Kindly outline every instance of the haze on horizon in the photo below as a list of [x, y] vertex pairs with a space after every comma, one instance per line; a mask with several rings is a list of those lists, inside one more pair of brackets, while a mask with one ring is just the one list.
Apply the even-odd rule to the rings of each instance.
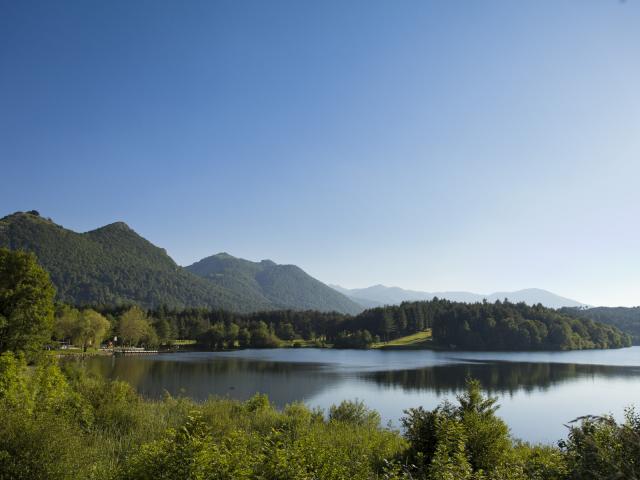
[[252, 260], [268, 259], [298, 265], [322, 281], [350, 288], [381, 284], [426, 291], [463, 290], [484, 293], [537, 287], [593, 305], [640, 305], [640, 187], [640, 55], [640, 2], [607, 0], [414, 2], [373, 1], [300, 3], [295, 1], [139, 2], [0, 2], [0, 215], [33, 208], [68, 228], [83, 232], [120, 219], [166, 251], [182, 266], [222, 250]]

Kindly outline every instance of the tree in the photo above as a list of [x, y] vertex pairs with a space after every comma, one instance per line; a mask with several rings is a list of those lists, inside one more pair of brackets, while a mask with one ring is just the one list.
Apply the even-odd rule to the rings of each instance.
[[355, 425], [366, 426], [370, 428], [375, 428], [379, 427], [381, 419], [379, 413], [374, 410], [370, 410], [362, 401], [356, 399], [355, 401], [344, 400], [338, 405], [331, 405], [329, 412], [329, 421], [350, 423]]
[[25, 351], [31, 354], [37, 352], [50, 339], [53, 325], [54, 303], [55, 290], [46, 271], [39, 266], [34, 255], [29, 253], [0, 248], [0, 353], [8, 351]]
[[633, 409], [628, 409], [625, 413], [624, 422], [619, 424], [610, 416], [599, 417], [595, 416], [587, 416], [574, 420], [569, 432], [568, 439], [560, 443], [568, 462], [570, 480], [594, 480], [614, 478], [627, 479], [637, 479], [640, 475], [640, 415]]
[[239, 346], [242, 348], [248, 348], [251, 342], [251, 335], [250, 331], [246, 328], [241, 328], [238, 334], [238, 340]]
[[74, 337], [74, 343], [80, 344], [85, 352], [89, 345], [98, 346], [108, 333], [111, 326], [109, 321], [102, 315], [94, 310], [90, 309], [84, 309], [78, 317], [78, 322]]
[[234, 348], [239, 335], [240, 329], [238, 325], [234, 323], [230, 323], [226, 328], [225, 333], [225, 340], [227, 348]]
[[466, 431], [466, 448], [471, 464], [475, 470], [489, 471], [501, 465], [504, 461], [510, 449], [511, 442], [507, 425], [495, 414], [498, 408], [496, 404], [498, 398], [492, 397], [483, 397], [480, 384], [477, 380], [467, 380], [467, 387], [465, 392], [457, 397], [459, 404], [457, 414]]
[[472, 469], [465, 454], [465, 446], [467, 439], [464, 426], [458, 420], [444, 416], [438, 416], [436, 424], [436, 429], [437, 445], [430, 464], [428, 468], [428, 478], [431, 480], [462, 480], [471, 479]]
[[169, 340], [173, 338], [173, 334], [170, 322], [165, 318], [159, 318], [153, 323], [153, 327], [160, 341], [165, 343], [169, 341]]
[[223, 348], [224, 344], [225, 334], [225, 329], [224, 324], [220, 322], [217, 322], [212, 325], [212, 327], [204, 333], [201, 337], [201, 343], [203, 343], [209, 348], [215, 350]]
[[489, 478], [506, 478], [496, 473], [503, 470], [512, 451], [512, 444], [506, 424], [495, 415], [497, 408], [496, 399], [482, 396], [479, 382], [468, 379], [466, 391], [457, 397], [459, 405], [455, 406], [446, 401], [430, 412], [421, 408], [406, 410], [407, 416], [402, 419], [406, 437], [410, 441], [409, 458], [420, 470], [429, 472], [428, 478], [449, 479], [468, 479], [471, 472], [489, 474]]
[[75, 335], [79, 321], [80, 311], [67, 305], [61, 305], [57, 310], [55, 315], [53, 333], [55, 339], [63, 341], [67, 340], [72, 341]]
[[293, 340], [295, 337], [295, 331], [292, 324], [288, 322], [286, 323], [280, 323], [276, 332], [278, 337], [283, 340]]
[[149, 334], [150, 324], [146, 314], [138, 306], [133, 306], [121, 315], [117, 331], [121, 339], [122, 344], [137, 345], [145, 336]]
[[252, 326], [250, 339], [252, 347], [263, 348], [278, 347], [278, 339], [272, 335], [266, 323], [261, 320]]

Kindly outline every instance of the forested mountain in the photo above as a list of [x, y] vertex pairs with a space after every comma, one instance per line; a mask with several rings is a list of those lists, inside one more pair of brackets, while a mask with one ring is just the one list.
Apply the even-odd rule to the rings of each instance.
[[114, 305], [130, 303], [138, 303], [145, 306], [170, 305], [177, 307], [202, 306], [240, 310], [263, 307], [245, 302], [244, 296], [209, 283], [178, 266], [162, 249], [155, 246], [137, 234], [124, 223], [118, 222], [84, 233], [76, 233], [40, 216], [35, 212], [13, 214], [0, 219], [0, 246], [34, 252], [40, 263], [50, 274], [57, 291], [57, 298], [64, 302], [81, 305], [88, 304], [99, 304]]
[[485, 299], [489, 302], [501, 301], [505, 299], [515, 303], [523, 302], [529, 305], [541, 304], [550, 308], [573, 307], [581, 307], [585, 304], [555, 294], [546, 290], [533, 288], [509, 292], [497, 292], [489, 294], [480, 294], [462, 291], [427, 292], [408, 290], [397, 287], [389, 287], [382, 285], [375, 285], [370, 287], [357, 289], [347, 289], [333, 284], [332, 287], [363, 306], [367, 308], [384, 305], [395, 305], [407, 301], [431, 300], [435, 297], [456, 302], [472, 303], [481, 302]]
[[78, 233], [65, 228], [33, 212], [18, 212], [0, 219], [0, 247], [27, 250], [35, 253], [39, 261], [49, 272], [56, 288], [58, 300], [75, 305], [97, 304], [114, 306], [133, 303], [148, 307], [163, 305], [175, 308], [204, 307], [239, 312], [281, 309], [312, 309], [345, 313], [357, 313], [363, 309], [356, 304], [292, 265], [277, 265], [269, 261], [257, 263], [239, 259], [224, 254], [210, 257], [189, 267], [194, 273], [176, 264], [165, 251], [146, 240], [121, 221], [84, 233]]
[[280, 309], [331, 311], [354, 314], [362, 311], [362, 307], [338, 292], [310, 276], [296, 265], [280, 265], [268, 260], [254, 262], [234, 257], [226, 253], [220, 253], [201, 260], [187, 267], [188, 271], [201, 277], [220, 287], [244, 292], [254, 302]]
[[584, 309], [576, 308], [568, 308], [562, 309], [562, 312], [615, 326], [621, 330], [631, 335], [633, 343], [637, 345], [640, 344], [640, 306], [634, 307], [597, 307]]

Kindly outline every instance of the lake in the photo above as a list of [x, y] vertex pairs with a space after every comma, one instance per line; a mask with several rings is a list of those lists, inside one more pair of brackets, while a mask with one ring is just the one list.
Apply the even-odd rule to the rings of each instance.
[[499, 397], [499, 415], [507, 421], [515, 437], [534, 442], [555, 442], [566, 435], [566, 424], [580, 415], [611, 413], [619, 419], [625, 408], [635, 402], [640, 408], [640, 346], [616, 350], [553, 352], [442, 352], [426, 350], [385, 351], [377, 350], [290, 349], [242, 350], [227, 352], [189, 352], [143, 356], [93, 357], [85, 360], [89, 369], [110, 378], [129, 381], [142, 395], [159, 398], [166, 390], [173, 395], [186, 395], [202, 401], [212, 395], [225, 396], [245, 400], [257, 392], [266, 393], [278, 407], [296, 401], [326, 409], [344, 399], [362, 399], [369, 407], [379, 411], [385, 423], [398, 427], [404, 409], [420, 406], [430, 409], [446, 398], [453, 400], [463, 388], [467, 377], [479, 378], [486, 392]]

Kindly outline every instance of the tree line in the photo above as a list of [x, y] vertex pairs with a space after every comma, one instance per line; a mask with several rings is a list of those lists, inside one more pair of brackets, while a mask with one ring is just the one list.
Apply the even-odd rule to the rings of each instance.
[[[218, 310], [194, 309], [173, 310], [165, 307], [148, 311], [148, 316], [165, 334], [174, 338], [193, 338], [206, 348], [263, 347], [277, 346], [281, 340], [290, 341], [301, 340], [315, 342], [318, 346], [331, 345], [340, 348], [369, 348], [373, 343], [385, 342], [431, 328], [433, 343], [443, 348], [511, 350], [559, 350], [625, 347], [631, 345], [631, 337], [615, 327], [537, 305], [515, 304], [505, 301], [487, 302], [471, 304], [453, 302], [436, 298], [430, 301], [405, 302], [400, 305], [380, 307], [367, 310], [356, 316], [325, 312], [284, 310], [242, 314]], [[121, 312], [108, 310], [107, 315], [116, 318]]]
[[250, 347], [257, 348], [277, 347], [283, 342], [305, 341], [320, 346], [331, 345], [336, 348], [368, 348], [374, 343], [383, 342], [431, 328], [434, 343], [444, 348], [508, 350], [559, 350], [626, 347], [630, 345], [630, 337], [614, 327], [583, 318], [578, 318], [538, 305], [533, 306], [504, 302], [467, 304], [435, 299], [431, 301], [406, 302], [398, 306], [381, 307], [368, 310], [356, 316], [312, 311], [272, 311], [247, 314], [238, 314], [220, 310], [195, 309], [173, 310], [164, 307], [145, 311], [136, 306], [113, 310], [101, 308], [80, 310], [64, 305], [57, 306], [54, 322], [54, 339], [69, 340], [85, 349], [89, 345], [98, 345], [102, 339], [117, 337], [120, 344], [154, 346], [170, 344], [175, 338], [196, 339], [200, 347], [213, 350]]

